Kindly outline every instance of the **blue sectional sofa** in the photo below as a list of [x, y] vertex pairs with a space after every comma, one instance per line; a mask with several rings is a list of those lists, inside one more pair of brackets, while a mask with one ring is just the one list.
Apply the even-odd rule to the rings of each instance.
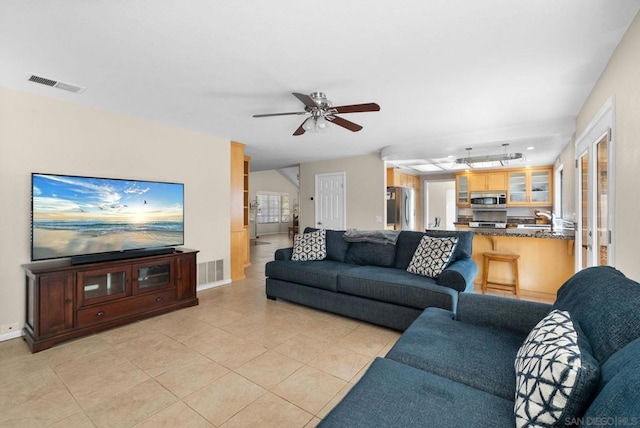
[[[471, 258], [473, 234], [469, 232], [422, 232], [404, 231], [400, 232], [394, 245], [366, 242], [349, 242], [343, 238], [345, 231], [326, 230], [326, 256], [325, 260], [303, 261], [292, 260], [293, 247], [276, 250], [274, 261], [268, 262], [265, 267], [267, 297], [271, 299], [279, 298], [403, 331], [428, 307], [440, 308], [456, 312], [459, 293], [473, 291], [473, 282], [478, 270], [476, 263]], [[407, 268], [420, 241], [424, 235], [435, 237], [457, 237], [458, 241], [448, 266], [436, 279], [407, 272]], [[306, 228], [305, 234], [319, 229]]]
[[[320, 423], [320, 427], [492, 427], [537, 426], [630, 427], [640, 426], [640, 285], [611, 267], [594, 267], [578, 272], [559, 289], [556, 302], [552, 305], [484, 295], [461, 293], [457, 313], [429, 307], [404, 333], [385, 358], [377, 358], [365, 374], [342, 400]], [[541, 400], [531, 390], [552, 394]], [[560, 369], [561, 376], [554, 371], [551, 382], [545, 373]], [[556, 317], [560, 314], [566, 317], [561, 323]], [[566, 361], [560, 355], [572, 355]]]

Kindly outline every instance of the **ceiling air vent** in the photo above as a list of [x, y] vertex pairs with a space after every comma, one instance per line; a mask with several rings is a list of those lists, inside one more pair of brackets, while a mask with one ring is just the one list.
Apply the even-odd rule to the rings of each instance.
[[76, 93], [80, 93], [85, 92], [86, 88], [80, 86], [62, 82], [34, 75], [31, 75], [28, 80], [32, 82], [38, 83], [44, 85], [60, 89]]

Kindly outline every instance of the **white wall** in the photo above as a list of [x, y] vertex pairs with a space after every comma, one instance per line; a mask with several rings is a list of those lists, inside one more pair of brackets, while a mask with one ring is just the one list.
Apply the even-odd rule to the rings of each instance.
[[[223, 259], [227, 270], [230, 265], [230, 209], [230, 140], [174, 128], [105, 111], [0, 88], [0, 237], [0, 325], [17, 322], [22, 326], [25, 318], [25, 277], [20, 265], [30, 261], [30, 173], [35, 172], [180, 182], [185, 184], [185, 247], [199, 249], [198, 262]], [[229, 278], [229, 272], [225, 271], [225, 279]]]
[[640, 197], [638, 197], [638, 183], [640, 183], [640, 121], [640, 69], [640, 16], [636, 16], [610, 60], [605, 70], [578, 114], [576, 135], [580, 136], [600, 109], [610, 97], [615, 96], [615, 127], [613, 136], [615, 155], [615, 204], [613, 208], [615, 228], [613, 240], [616, 255], [615, 266], [627, 276], [640, 281], [640, 265], [637, 257], [640, 239]]
[[378, 154], [369, 155], [316, 162], [304, 163], [300, 165], [300, 226], [302, 231], [306, 227], [313, 227], [315, 222], [315, 204], [311, 199], [315, 193], [315, 174], [346, 172], [345, 194], [346, 198], [346, 227], [370, 230], [383, 229], [386, 213], [386, 172], [384, 163]]
[[[267, 170], [267, 171], [250, 172], [250, 183], [249, 185], [250, 201], [256, 201], [256, 192], [267, 192], [288, 193], [290, 197], [290, 205], [292, 216], [294, 207], [298, 204], [298, 188], [276, 170]], [[280, 223], [276, 224], [258, 224], [257, 227], [258, 236], [276, 233], [288, 233], [288, 228], [292, 222], [285, 224]], [[252, 212], [252, 218], [250, 230], [250, 237], [255, 238], [254, 212]]]

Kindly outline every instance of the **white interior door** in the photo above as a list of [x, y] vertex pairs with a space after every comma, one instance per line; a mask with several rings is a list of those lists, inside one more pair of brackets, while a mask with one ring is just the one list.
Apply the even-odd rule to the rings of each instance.
[[345, 197], [345, 173], [333, 173], [329, 174], [317, 174], [315, 177], [315, 227], [325, 229], [343, 230], [346, 228]]

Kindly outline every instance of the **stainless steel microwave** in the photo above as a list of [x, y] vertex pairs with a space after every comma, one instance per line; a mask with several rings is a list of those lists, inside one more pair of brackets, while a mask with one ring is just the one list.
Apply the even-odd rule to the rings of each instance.
[[485, 209], [500, 208], [506, 208], [507, 199], [506, 196], [506, 191], [493, 191], [489, 192], [470, 192], [470, 208], [480, 209], [487, 208]]

